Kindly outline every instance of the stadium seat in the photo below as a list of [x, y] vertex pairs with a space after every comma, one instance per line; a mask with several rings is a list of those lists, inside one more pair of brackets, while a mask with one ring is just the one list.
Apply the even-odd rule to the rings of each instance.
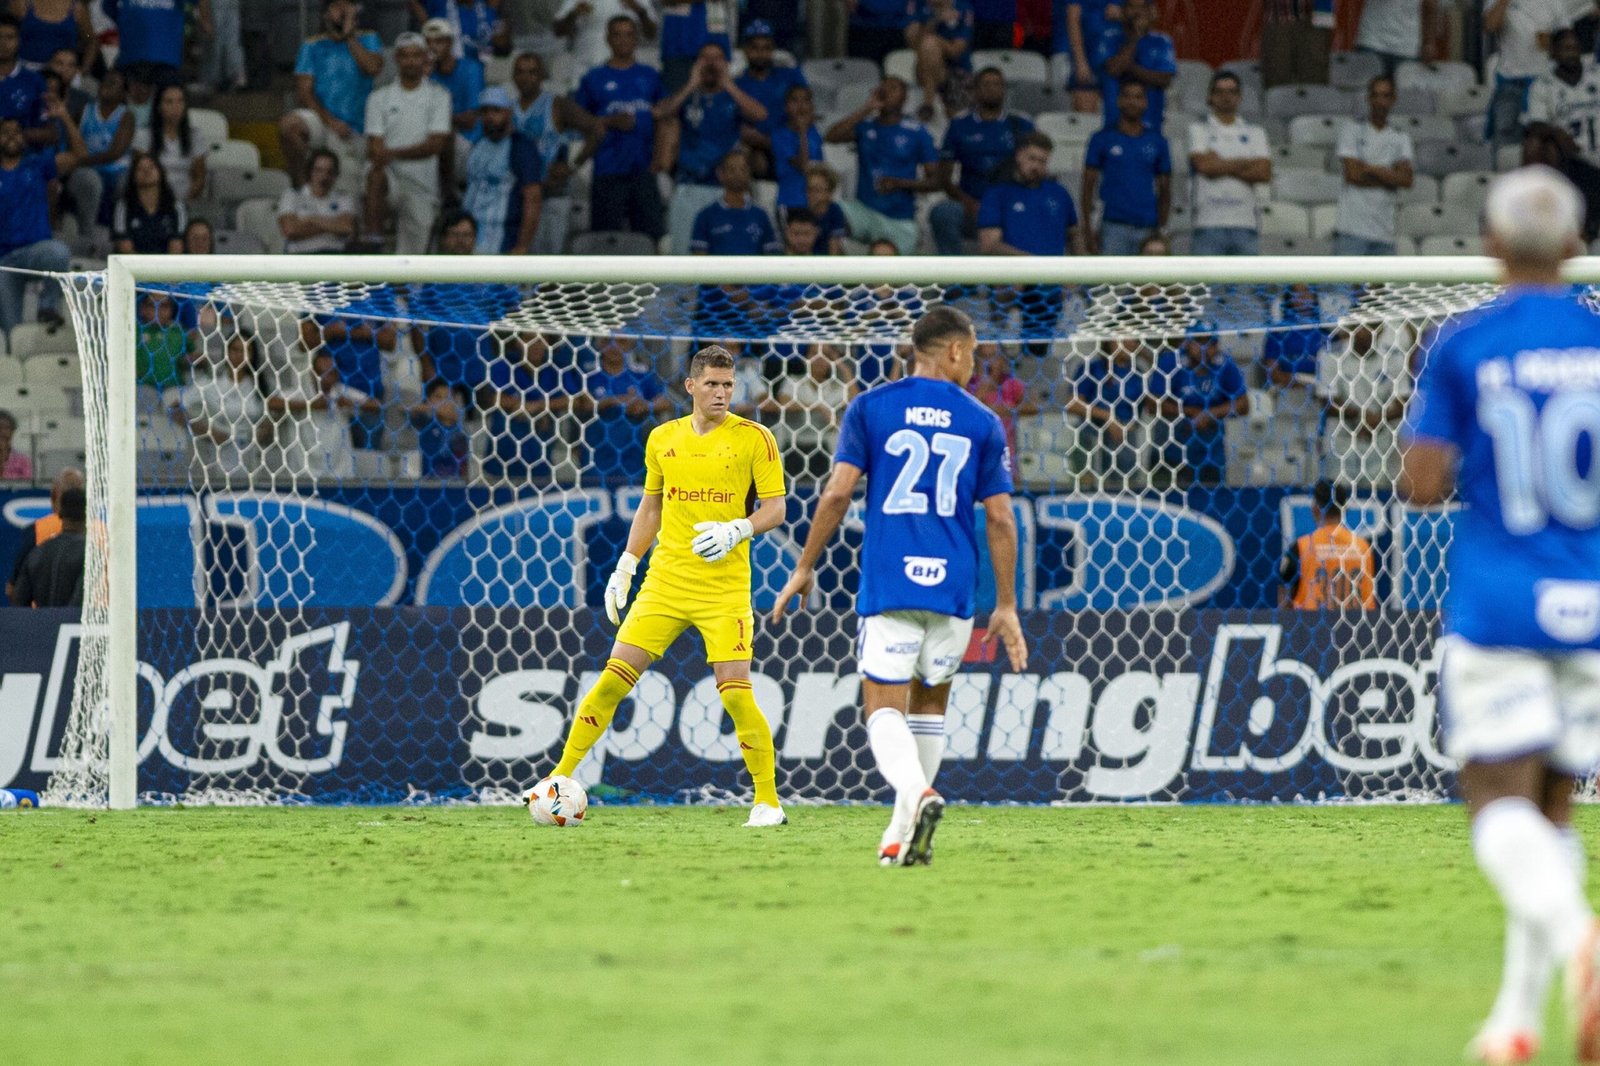
[[1397, 235], [1395, 239], [1395, 255], [1401, 256], [1419, 255], [1417, 241], [1413, 238], [1403, 235]]
[[269, 199], [257, 198], [239, 203], [235, 216], [235, 225], [239, 231], [253, 235], [269, 253], [275, 254], [283, 252], [284, 239], [277, 221], [277, 203]]
[[74, 330], [69, 326], [48, 326], [37, 322], [19, 324], [11, 329], [9, 351], [17, 358], [24, 361], [43, 355], [59, 353], [77, 354], [78, 344]]
[[514, 56], [499, 56], [491, 54], [483, 58], [485, 85], [508, 85], [511, 80], [514, 62]]
[[1509, 144], [1500, 147], [1494, 154], [1494, 169], [1500, 172], [1515, 169], [1521, 165], [1522, 153], [1522, 146], [1518, 144]]
[[1409, 60], [1401, 63], [1396, 70], [1397, 89], [1424, 88], [1441, 95], [1459, 92], [1478, 84], [1477, 72], [1469, 63], [1453, 61], [1430, 64]]
[[1058, 52], [1052, 54], [1048, 59], [1049, 70], [1048, 79], [1048, 84], [1059, 90], [1066, 91], [1071, 69], [1071, 61], [1070, 54], [1066, 52]]
[[575, 255], [652, 255], [656, 253], [656, 245], [647, 234], [619, 231], [594, 231], [577, 235], [569, 243], [569, 253]]
[[[1398, 91], [1395, 105], [1391, 112], [1391, 116], [1434, 116], [1438, 114], [1438, 101], [1435, 93], [1431, 90], [1423, 88], [1413, 88]], [[1359, 99], [1356, 108], [1358, 117], [1365, 117], [1367, 110], [1364, 92]]]
[[1469, 171], [1446, 176], [1442, 181], [1440, 198], [1442, 202], [1453, 205], [1470, 206], [1475, 214], [1480, 214], [1487, 198], [1489, 186], [1498, 175], [1487, 171]]
[[1422, 203], [1435, 203], [1440, 201], [1440, 180], [1428, 175], [1414, 174], [1412, 187], [1399, 191], [1399, 200], [1401, 204]]
[[196, 140], [201, 144], [206, 145], [218, 144], [229, 140], [230, 135], [228, 120], [222, 112], [216, 110], [203, 108], [191, 108], [189, 112], [191, 128]]
[[279, 170], [241, 170], [230, 168], [217, 168], [209, 172], [209, 198], [225, 205], [237, 204], [247, 200], [260, 198], [275, 201], [290, 187], [289, 175]]
[[1309, 205], [1310, 217], [1310, 231], [1313, 238], [1327, 238], [1331, 240], [1337, 221], [1338, 208], [1336, 203], [1320, 203]]
[[1442, 116], [1454, 118], [1475, 117], [1482, 123], [1485, 118], [1493, 92], [1492, 87], [1477, 84], [1438, 95], [1437, 113]]
[[1070, 96], [1065, 90], [1049, 84], [1024, 81], [1010, 84], [1008, 88], [1008, 102], [1011, 110], [1031, 116], [1049, 112], [1066, 110], [1070, 105]]
[[1419, 246], [1419, 254], [1426, 256], [1443, 255], [1481, 255], [1483, 251], [1481, 237], [1437, 235], [1421, 239]]
[[1430, 141], [1449, 142], [1458, 139], [1454, 121], [1448, 118], [1431, 115], [1395, 115], [1392, 120], [1392, 127], [1411, 136], [1414, 146]]
[[1273, 234], [1288, 236], [1307, 237], [1311, 235], [1311, 215], [1307, 209], [1296, 204], [1278, 203], [1270, 203], [1261, 205], [1261, 235]]
[[1382, 61], [1372, 53], [1350, 51], [1333, 52], [1329, 58], [1330, 84], [1337, 88], [1360, 91], [1364, 93], [1370, 80], [1382, 72]]
[[1011, 49], [980, 49], [972, 53], [972, 69], [979, 70], [993, 65], [1004, 73], [1009, 82], [1029, 81], [1044, 84], [1049, 83], [1049, 66], [1047, 60], [1037, 52]]
[[1458, 236], [1474, 234], [1478, 229], [1477, 211], [1475, 207], [1458, 205], [1447, 198], [1440, 204], [1413, 204], [1402, 207], [1398, 216], [1397, 232], [1419, 238], [1438, 236]]
[[1332, 241], [1326, 238], [1316, 237], [1292, 236], [1275, 233], [1264, 235], [1261, 240], [1261, 250], [1264, 255], [1330, 255], [1332, 251]]
[[1492, 148], [1484, 143], [1450, 143], [1424, 142], [1416, 146], [1416, 168], [1418, 172], [1442, 178], [1450, 174], [1465, 171], [1478, 171], [1491, 169], [1494, 157]]
[[823, 161], [838, 174], [840, 179], [839, 198], [850, 198], [855, 196], [857, 179], [858, 159], [853, 145], [844, 144], [823, 143]]
[[769, 215], [776, 216], [778, 188], [776, 181], [757, 180], [753, 182], [751, 196], [753, 203]]
[[1312, 145], [1300, 145], [1281, 143], [1271, 147], [1271, 155], [1275, 174], [1280, 170], [1293, 170], [1322, 172], [1328, 170], [1329, 152], [1325, 148]]
[[829, 58], [825, 59], [810, 59], [801, 64], [801, 70], [807, 80], [814, 88], [825, 85], [832, 90], [851, 84], [876, 83], [881, 76], [878, 65], [870, 60], [862, 58]]
[[[916, 86], [915, 71], [915, 53], [910, 49], [899, 49], [889, 52], [883, 62], [883, 77], [899, 77], [911, 86]], [[873, 81], [869, 87], [875, 87], [877, 82]]]
[[257, 171], [261, 169], [261, 157], [259, 148], [252, 142], [243, 140], [230, 139], [212, 144], [207, 159], [207, 167]]
[[1332, 203], [1337, 201], [1343, 186], [1342, 177], [1319, 170], [1285, 169], [1275, 169], [1271, 184], [1273, 201], [1306, 205]]
[[65, 388], [81, 388], [82, 381], [80, 360], [77, 354], [58, 353], [35, 357], [23, 363], [23, 383], [34, 387], [53, 386]]
[[21, 362], [8, 356], [0, 356], [0, 406], [7, 402], [10, 394], [14, 393], [16, 388], [24, 384], [24, 370]]
[[38, 460], [35, 469], [35, 479], [42, 481], [52, 480], [63, 470], [74, 467], [82, 470], [87, 464], [85, 450], [81, 448], [52, 448], [42, 449], [37, 452]]
[[1303, 115], [1290, 119], [1288, 139], [1292, 145], [1330, 149], [1335, 146], [1341, 129], [1346, 119], [1329, 115]]
[[[866, 103], [879, 82], [871, 82], [852, 82], [838, 87], [836, 91], [832, 111], [828, 121], [835, 121], [856, 111]], [[826, 127], [826, 121], [819, 121], [819, 127]]]
[[1090, 114], [1071, 112], [1048, 112], [1037, 116], [1035, 120], [1036, 129], [1050, 137], [1056, 144], [1058, 151], [1066, 142], [1086, 145], [1088, 141], [1103, 125], [1103, 118], [1099, 113]]
[[267, 249], [264, 243], [253, 234], [227, 229], [217, 229], [214, 234], [216, 252], [220, 254], [259, 255], [266, 254]]
[[1288, 119], [1304, 115], [1349, 115], [1352, 111], [1354, 99], [1348, 92], [1328, 85], [1315, 85], [1295, 84], [1276, 86], [1266, 90], [1264, 98], [1264, 110], [1268, 117]]

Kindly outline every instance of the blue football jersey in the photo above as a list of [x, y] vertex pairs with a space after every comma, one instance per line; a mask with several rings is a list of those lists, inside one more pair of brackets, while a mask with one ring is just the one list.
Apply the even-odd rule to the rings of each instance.
[[1514, 290], [1440, 332], [1434, 352], [1411, 401], [1404, 432], [1407, 440], [1443, 441], [1459, 450], [1458, 490], [1464, 509], [1457, 514], [1448, 563], [1449, 587], [1444, 606], [1446, 630], [1479, 645], [1537, 649], [1600, 648], [1600, 424], [1600, 317], [1580, 303], [1574, 291]]
[[867, 477], [865, 531], [857, 609], [862, 617], [898, 610], [925, 610], [961, 618], [973, 617], [978, 553], [975, 506], [987, 498], [1012, 491], [1005, 432], [998, 417], [964, 389], [948, 381], [925, 377], [910, 377], [862, 392], [847, 406], [835, 459], [860, 468]]

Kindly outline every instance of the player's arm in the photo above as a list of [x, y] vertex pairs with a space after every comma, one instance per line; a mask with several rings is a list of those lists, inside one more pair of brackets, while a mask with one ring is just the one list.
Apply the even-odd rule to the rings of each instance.
[[1027, 651], [1018, 615], [1015, 585], [1018, 545], [1018, 537], [1010, 493], [999, 493], [982, 500], [985, 516], [985, 529], [996, 588], [996, 603], [990, 614], [986, 644], [991, 644], [997, 640], [1003, 644], [1013, 671], [1021, 671], [1027, 667]]
[[1419, 506], [1433, 506], [1446, 502], [1453, 490], [1456, 450], [1452, 445], [1434, 439], [1418, 438], [1409, 442], [1403, 451], [1401, 475], [1396, 485], [1397, 492], [1406, 501]]
[[836, 462], [827, 483], [818, 498], [802, 553], [789, 579], [779, 594], [769, 617], [770, 622], [776, 623], [784, 617], [791, 599], [808, 595], [814, 583], [814, 568], [823, 551], [832, 539], [847, 512], [857, 484], [863, 473], [861, 468], [847, 462]]
[[625, 552], [641, 560], [658, 538], [662, 520], [662, 496], [646, 494], [641, 497], [633, 518], [626, 544]]

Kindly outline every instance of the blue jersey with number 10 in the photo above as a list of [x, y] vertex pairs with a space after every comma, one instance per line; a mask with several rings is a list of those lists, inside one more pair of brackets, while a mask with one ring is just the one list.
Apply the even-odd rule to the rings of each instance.
[[867, 477], [867, 505], [857, 610], [864, 617], [897, 610], [925, 610], [961, 618], [973, 617], [978, 553], [974, 507], [987, 498], [1012, 491], [1005, 433], [998, 417], [964, 389], [938, 378], [910, 377], [863, 392], [846, 409], [835, 459], [861, 469]]
[[1446, 629], [1476, 644], [1541, 650], [1600, 647], [1600, 337], [1600, 317], [1580, 302], [1577, 292], [1525, 289], [1511, 291], [1442, 332], [1411, 404], [1406, 427], [1407, 439], [1445, 442], [1459, 450], [1458, 491], [1465, 507], [1456, 517], [1445, 608]]

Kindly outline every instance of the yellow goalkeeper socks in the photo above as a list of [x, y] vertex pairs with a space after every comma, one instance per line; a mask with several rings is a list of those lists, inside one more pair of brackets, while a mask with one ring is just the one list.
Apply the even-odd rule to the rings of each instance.
[[561, 759], [551, 774], [570, 776], [609, 726], [619, 704], [632, 691], [640, 676], [629, 664], [617, 658], [609, 658], [598, 681], [581, 702], [570, 728]]
[[755, 803], [777, 807], [781, 806], [775, 786], [775, 753], [769, 724], [754, 698], [751, 682], [746, 679], [730, 679], [718, 683], [717, 687], [724, 709], [734, 721], [742, 755], [753, 780]]

